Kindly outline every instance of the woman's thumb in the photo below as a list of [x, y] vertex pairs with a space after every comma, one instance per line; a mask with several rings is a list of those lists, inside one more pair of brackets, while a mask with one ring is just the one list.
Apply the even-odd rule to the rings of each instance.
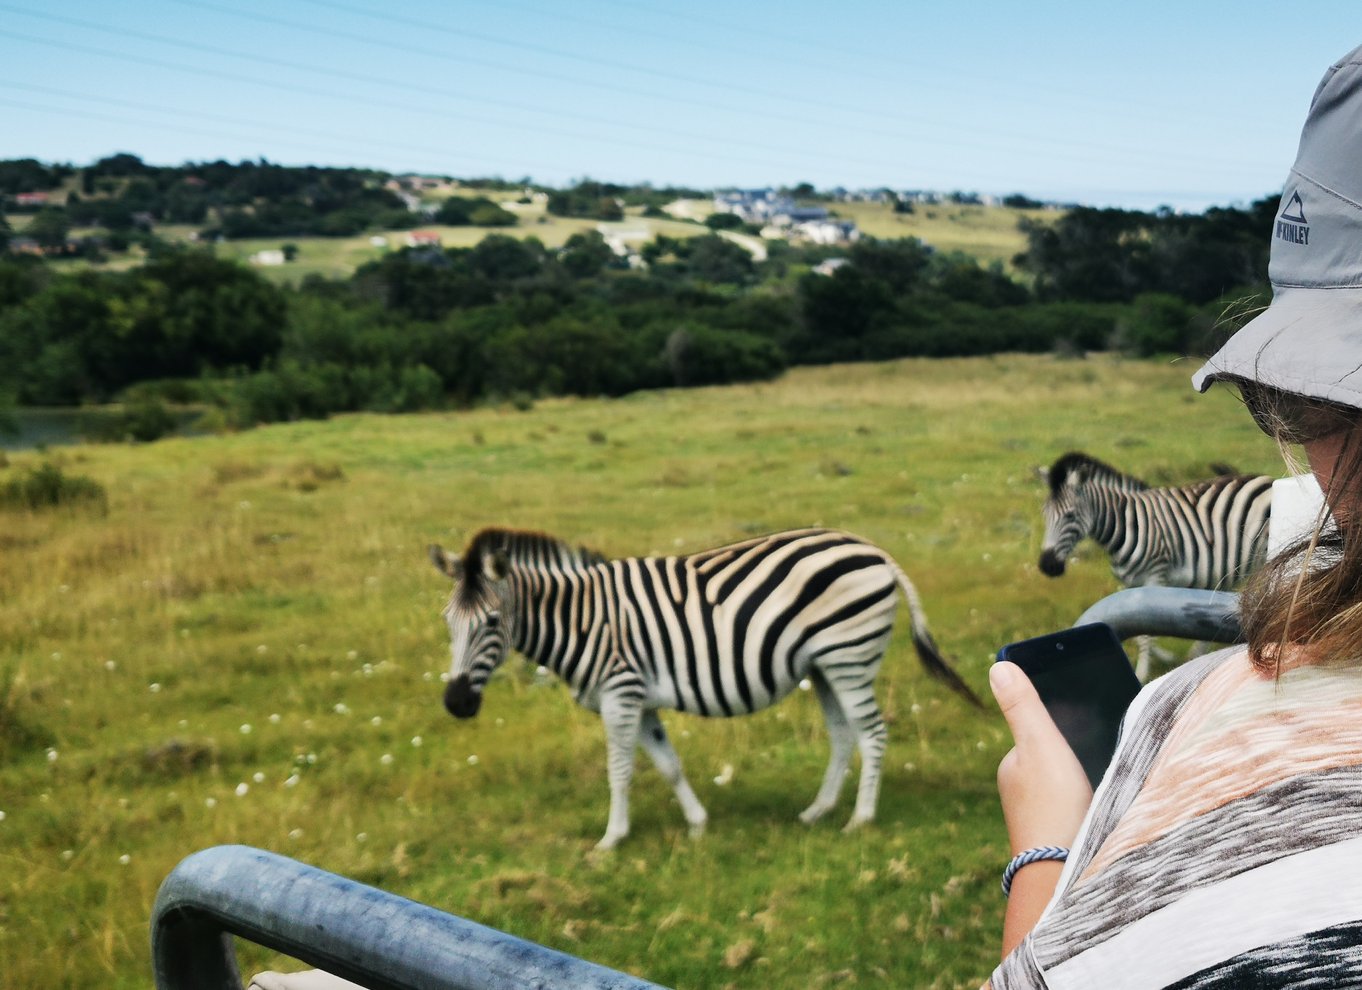
[[990, 686], [1016, 742], [1020, 744], [1025, 738], [1056, 733], [1053, 722], [1040, 699], [1031, 681], [1019, 667], [1009, 661], [1000, 661], [993, 664], [989, 674]]

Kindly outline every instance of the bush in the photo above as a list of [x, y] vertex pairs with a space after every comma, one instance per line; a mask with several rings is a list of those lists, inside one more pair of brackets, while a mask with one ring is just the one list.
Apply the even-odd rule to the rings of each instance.
[[37, 511], [50, 508], [82, 506], [94, 508], [102, 513], [107, 511], [107, 492], [101, 484], [86, 476], [67, 476], [54, 463], [45, 462], [0, 486], [0, 507], [15, 510]]

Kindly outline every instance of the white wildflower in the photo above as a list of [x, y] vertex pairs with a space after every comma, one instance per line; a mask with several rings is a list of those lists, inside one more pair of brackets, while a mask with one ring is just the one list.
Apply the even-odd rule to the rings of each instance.
[[152, 682], [149, 686], [149, 692], [154, 694], [161, 692], [162, 685], [158, 682]]
[[268, 652], [268, 646], [264, 644], [261, 644], [256, 647], [257, 654], [264, 654]]
[[476, 754], [472, 754], [467, 757], [467, 763], [471, 766], [479, 764], [479, 758]]
[[366, 832], [361, 832], [356, 834], [356, 841], [363, 843], [363, 842], [367, 841], [368, 836]]
[[121, 865], [127, 865], [130, 863], [131, 859], [130, 855], [124, 854], [119, 856], [118, 861]]
[[296, 772], [283, 782], [285, 787], [290, 788], [295, 787], [300, 781], [300, 777]]
[[116, 669], [117, 665], [116, 661], [112, 660], [104, 660], [104, 668], [108, 671], [112, 672]]
[[253, 776], [253, 781], [258, 784], [263, 783], [266, 778], [265, 773], [257, 771]]
[[372, 725], [376, 727], [381, 726], [383, 720], [381, 716], [375, 716], [370, 719]]
[[724, 786], [732, 781], [734, 774], [734, 767], [730, 764], [725, 763], [723, 766], [719, 775], [713, 778], [713, 782], [719, 786]]
[[46, 757], [49, 762], [56, 762], [58, 758], [58, 751], [54, 748], [48, 748], [46, 751]]
[[337, 703], [334, 707], [335, 714], [346, 715], [350, 714], [350, 710], [345, 703]]
[[394, 760], [393, 754], [385, 753], [380, 758], [381, 765], [388, 766], [392, 764]]
[[235, 789], [236, 796], [243, 797], [249, 792], [249, 785], [244, 782], [240, 782]]
[[422, 736], [418, 735], [411, 738], [411, 745], [418, 748], [423, 744]]
[[302, 837], [304, 831], [300, 828], [294, 828], [287, 834], [290, 839], [296, 840]]
[[216, 798], [210, 796], [205, 799], [205, 806], [210, 809], [215, 808], [217, 804]]
[[241, 734], [246, 735], [250, 734], [252, 731], [252, 727], [249, 723], [245, 723], [240, 726], [240, 730]]
[[279, 724], [281, 720], [281, 716], [277, 713], [273, 713], [269, 716], [268, 721], [272, 724]]

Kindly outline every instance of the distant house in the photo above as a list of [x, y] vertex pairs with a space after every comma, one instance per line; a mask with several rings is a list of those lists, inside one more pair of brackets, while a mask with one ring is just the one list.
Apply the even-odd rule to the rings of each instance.
[[285, 253], [279, 249], [265, 249], [257, 252], [249, 257], [252, 264], [264, 266], [277, 266], [285, 264], [286, 260]]
[[637, 248], [653, 240], [654, 236], [653, 232], [647, 228], [628, 229], [599, 224], [596, 229], [601, 235], [605, 242], [617, 256], [626, 258], [637, 252]]
[[860, 240], [860, 233], [854, 222], [826, 218], [806, 221], [792, 225], [790, 229], [790, 237], [822, 245], [852, 244]]
[[812, 268], [813, 273], [826, 276], [830, 276], [837, 270], [849, 264], [849, 259], [841, 257], [835, 257], [827, 259]]
[[409, 247], [442, 247], [442, 237], [438, 232], [426, 230], [413, 230], [406, 233], [406, 242]]
[[369, 243], [372, 247], [379, 248], [387, 247], [388, 241], [386, 237], [379, 235], [374, 235], [369, 238]]
[[47, 205], [49, 198], [49, 193], [42, 191], [36, 191], [32, 192], [21, 192], [14, 195], [15, 203], [17, 207], [39, 208]]

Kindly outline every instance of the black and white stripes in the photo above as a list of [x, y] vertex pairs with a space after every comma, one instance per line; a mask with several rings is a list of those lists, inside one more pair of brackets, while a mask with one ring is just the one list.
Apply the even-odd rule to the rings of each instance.
[[[1107, 550], [1115, 577], [1128, 587], [1152, 585], [1220, 590], [1231, 589], [1265, 561], [1273, 477], [1228, 475], [1179, 487], [1153, 488], [1082, 453], [1069, 453], [1058, 459], [1048, 472], [1050, 494], [1044, 506], [1045, 533], [1039, 567], [1048, 576], [1060, 576], [1076, 544], [1090, 536]], [[1142, 645], [1140, 677], [1147, 677], [1147, 651]]]
[[914, 645], [927, 670], [976, 704], [977, 698], [942, 659], [928, 630], [920, 601], [908, 577], [884, 551], [846, 533], [815, 529], [779, 533], [687, 556], [605, 559], [541, 534], [490, 528], [478, 534], [461, 557], [432, 546], [434, 564], [456, 582], [445, 615], [451, 634], [452, 665], [445, 706], [459, 718], [476, 714], [486, 680], [512, 647], [562, 677], [585, 707], [601, 712], [607, 735], [611, 801], [610, 822], [599, 846], [609, 849], [628, 833], [628, 792], [635, 746], [642, 746], [673, 786], [692, 831], [702, 831], [708, 816], [688, 785], [655, 711], [664, 707], [711, 717], [743, 715], [769, 707], [809, 678], [824, 710], [833, 753], [817, 798], [800, 816], [810, 823], [834, 805], [856, 744], [863, 764], [852, 828], [874, 818], [886, 732], [872, 686], [891, 634], [900, 590], [908, 601]]

